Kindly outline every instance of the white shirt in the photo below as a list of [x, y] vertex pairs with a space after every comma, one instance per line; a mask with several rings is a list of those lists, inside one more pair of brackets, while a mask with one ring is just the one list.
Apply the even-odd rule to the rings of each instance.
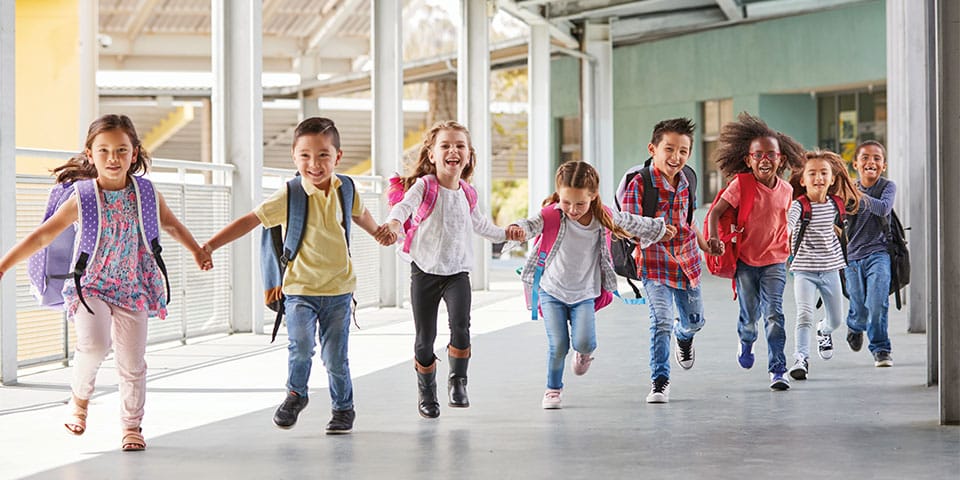
[[[472, 271], [474, 258], [472, 231], [494, 242], [504, 242], [506, 237], [504, 229], [495, 225], [480, 210], [478, 205], [471, 213], [465, 193], [460, 189], [452, 190], [438, 185], [437, 201], [432, 212], [419, 226], [412, 241], [409, 255], [403, 253], [399, 243], [397, 253], [405, 260], [412, 261], [423, 271], [430, 274], [447, 276]], [[396, 220], [403, 223], [417, 211], [422, 201], [426, 183], [420, 177], [406, 192], [402, 201], [394, 206], [387, 217], [386, 221]]]
[[557, 252], [554, 259], [546, 268], [541, 279], [541, 288], [551, 296], [569, 305], [597, 297], [600, 293], [600, 266], [598, 261], [600, 257], [601, 225], [594, 217], [586, 227], [578, 221], [567, 221], [568, 228], [562, 243], [557, 245]]

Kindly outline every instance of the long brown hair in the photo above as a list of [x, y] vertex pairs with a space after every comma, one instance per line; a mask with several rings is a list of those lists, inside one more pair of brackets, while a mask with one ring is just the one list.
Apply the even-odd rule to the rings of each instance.
[[431, 174], [436, 175], [437, 171], [435, 165], [429, 161], [429, 153], [436, 143], [436, 139], [440, 131], [445, 130], [454, 130], [464, 133], [467, 138], [469, 153], [469, 160], [467, 164], [461, 172], [461, 179], [469, 182], [473, 172], [476, 161], [476, 155], [475, 150], [472, 144], [470, 133], [466, 127], [454, 121], [442, 121], [434, 124], [426, 134], [420, 149], [418, 160], [412, 174], [411, 175], [402, 177], [403, 186], [405, 190], [409, 189], [415, 182], [420, 177]]
[[794, 190], [794, 196], [806, 195], [807, 189], [800, 182], [807, 162], [816, 159], [824, 160], [830, 165], [832, 173], [835, 179], [834, 184], [828, 187], [828, 194], [838, 196], [843, 200], [847, 213], [852, 214], [858, 212], [861, 195], [849, 175], [844, 160], [837, 154], [828, 150], [818, 149], [804, 153], [803, 164], [800, 168], [793, 171], [790, 182]]
[[[580, 161], [571, 161], [561, 165], [558, 169], [556, 175], [556, 189], [567, 188], [585, 189], [596, 196], [590, 206], [590, 211], [603, 227], [609, 230], [616, 236], [620, 238], [630, 238], [634, 236], [613, 222], [613, 218], [604, 207], [598, 194], [600, 180], [597, 172], [590, 164]], [[559, 194], [555, 192], [543, 200], [542, 206], [559, 203]]]
[[[137, 150], [137, 155], [127, 172], [128, 176], [147, 173], [150, 169], [151, 159], [148, 153], [142, 145], [132, 121], [126, 115], [108, 114], [95, 119], [89, 126], [84, 148], [91, 149], [96, 136], [106, 131], [120, 130], [124, 132], [132, 143], [132, 147]], [[98, 173], [94, 164], [83, 151], [71, 158], [64, 164], [55, 168], [52, 173], [56, 176], [57, 183], [64, 183], [82, 179], [96, 178]]]

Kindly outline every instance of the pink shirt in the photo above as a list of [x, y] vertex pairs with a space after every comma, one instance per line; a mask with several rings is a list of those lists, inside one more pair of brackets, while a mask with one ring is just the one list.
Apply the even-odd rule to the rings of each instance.
[[[790, 253], [786, 217], [793, 194], [792, 186], [778, 176], [776, 186], [772, 189], [757, 181], [757, 192], [753, 208], [749, 216], [743, 233], [739, 252], [741, 261], [751, 266], [760, 267], [786, 262]], [[735, 177], [720, 197], [725, 200], [735, 209], [740, 205], [740, 184]]]

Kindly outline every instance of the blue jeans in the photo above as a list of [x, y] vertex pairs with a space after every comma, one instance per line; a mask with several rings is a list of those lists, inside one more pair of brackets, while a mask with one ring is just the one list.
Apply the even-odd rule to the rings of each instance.
[[353, 293], [334, 296], [310, 296], [290, 295], [285, 298], [285, 310], [289, 344], [287, 389], [304, 397], [308, 397], [308, 385], [316, 343], [318, 324], [321, 349], [321, 358], [327, 371], [333, 410], [348, 410], [353, 408], [353, 392], [348, 360], [348, 340]]
[[815, 310], [818, 297], [822, 299], [825, 312], [824, 321], [817, 327], [823, 334], [831, 334], [841, 325], [843, 316], [842, 309], [843, 296], [839, 270], [831, 270], [822, 272], [794, 271], [794, 288], [797, 311], [795, 350], [795, 359], [809, 359], [810, 341], [814, 333], [813, 324]]
[[891, 345], [888, 334], [889, 285], [891, 280], [889, 253], [879, 252], [860, 260], [853, 260], [849, 262], [845, 272], [849, 301], [849, 311], [846, 322], [850, 331], [856, 333], [866, 330], [869, 341], [869, 349], [873, 354], [880, 351], [891, 352]]
[[[573, 304], [567, 304], [549, 295], [541, 289], [539, 293], [539, 300], [548, 341], [547, 378], [547, 389], [563, 389], [562, 378], [565, 360], [572, 339], [573, 349], [583, 354], [588, 354], [594, 351], [597, 345], [595, 319], [594, 299], [592, 298]], [[568, 322], [570, 327], [568, 331]]]
[[763, 316], [768, 350], [768, 371], [772, 373], [786, 373], [786, 362], [784, 352], [786, 337], [784, 325], [782, 298], [786, 280], [786, 269], [783, 263], [769, 265], [761, 267], [754, 267], [738, 261], [736, 275], [736, 289], [739, 300], [739, 318], [737, 330], [740, 341], [753, 344], [758, 337], [757, 324]]
[[[643, 279], [644, 288], [646, 292], [649, 309], [651, 341], [650, 346], [650, 358], [651, 380], [661, 376], [669, 378], [670, 368], [670, 335], [672, 330], [678, 340], [690, 340], [705, 324], [700, 286], [684, 290], [670, 287], [657, 282]], [[678, 314], [674, 315], [673, 305], [677, 306]]]

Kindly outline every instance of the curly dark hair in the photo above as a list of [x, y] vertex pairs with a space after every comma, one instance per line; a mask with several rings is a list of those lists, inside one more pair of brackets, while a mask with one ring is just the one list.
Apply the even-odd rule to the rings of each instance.
[[736, 122], [727, 123], [722, 127], [718, 143], [718, 147], [713, 156], [719, 170], [728, 178], [740, 173], [750, 172], [750, 168], [745, 160], [748, 156], [751, 143], [754, 139], [768, 137], [776, 139], [783, 157], [776, 173], [779, 177], [788, 169], [795, 170], [801, 168], [803, 164], [805, 150], [802, 145], [786, 134], [773, 130], [762, 119], [741, 111]]

